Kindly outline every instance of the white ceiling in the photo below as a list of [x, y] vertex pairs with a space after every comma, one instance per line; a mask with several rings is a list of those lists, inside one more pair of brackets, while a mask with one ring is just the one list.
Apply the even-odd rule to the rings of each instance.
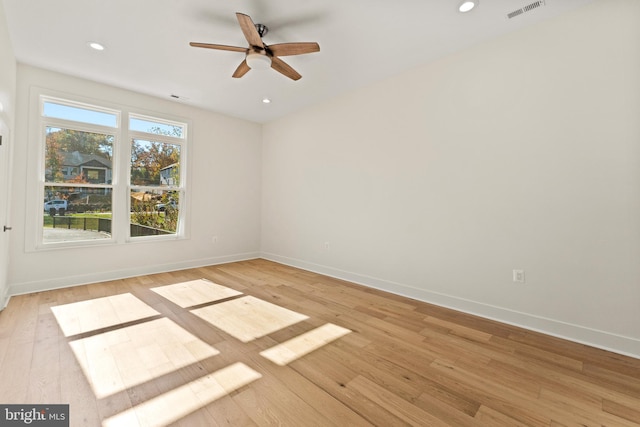
[[[261, 123], [268, 122], [301, 108], [395, 74], [514, 30], [548, 19], [588, 3], [593, 0], [546, 0], [546, 5], [509, 20], [507, 14], [534, 2], [534, 0], [481, 0], [477, 8], [465, 15], [456, 11], [461, 0], [331, 0], [311, 2], [288, 0], [232, 0], [2, 0], [15, 55], [20, 62], [168, 99], [173, 94], [182, 97], [176, 101]], [[282, 58], [304, 76], [298, 81], [293, 81], [272, 70], [252, 70], [241, 79], [233, 79], [231, 75], [243, 58], [242, 53], [193, 48], [188, 43], [192, 41], [240, 46], [248, 46], [235, 17], [235, 11], [249, 14], [255, 22], [267, 25], [270, 31], [264, 38], [265, 43], [317, 41], [322, 49], [318, 53]], [[106, 46], [106, 51], [98, 52], [87, 47], [87, 41], [98, 41]], [[260, 102], [265, 96], [272, 99], [271, 105]]]

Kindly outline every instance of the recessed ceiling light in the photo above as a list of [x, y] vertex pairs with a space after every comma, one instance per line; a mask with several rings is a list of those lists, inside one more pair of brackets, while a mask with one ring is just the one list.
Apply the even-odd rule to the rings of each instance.
[[105, 49], [105, 48], [102, 44], [95, 42], [87, 42], [88, 46], [95, 50], [101, 51]]
[[266, 97], [262, 99], [262, 101], [264, 104], [268, 104], [271, 103], [271, 99], [270, 99]]
[[463, 13], [471, 11], [472, 9], [478, 5], [479, 1], [477, 0], [464, 0], [459, 6], [459, 11]]

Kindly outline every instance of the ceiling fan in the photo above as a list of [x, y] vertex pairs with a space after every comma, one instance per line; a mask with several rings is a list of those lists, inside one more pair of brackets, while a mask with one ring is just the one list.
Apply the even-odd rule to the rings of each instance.
[[282, 60], [279, 56], [290, 56], [318, 52], [320, 48], [317, 42], [280, 43], [268, 46], [262, 41], [262, 37], [268, 33], [268, 27], [262, 24], [254, 24], [250, 16], [240, 13], [236, 13], [239, 24], [244, 35], [249, 44], [248, 48], [207, 43], [191, 42], [190, 46], [196, 47], [245, 53], [246, 57], [240, 64], [232, 75], [235, 78], [239, 78], [245, 75], [250, 69], [265, 68], [270, 67], [293, 80], [299, 80], [302, 76], [294, 69]]

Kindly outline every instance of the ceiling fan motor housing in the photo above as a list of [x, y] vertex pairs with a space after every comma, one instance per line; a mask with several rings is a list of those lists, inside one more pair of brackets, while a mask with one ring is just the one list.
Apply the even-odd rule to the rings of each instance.
[[268, 32], [269, 30], [267, 26], [263, 24], [258, 24], [260, 23], [254, 25], [259, 34], [261, 38], [265, 36]]

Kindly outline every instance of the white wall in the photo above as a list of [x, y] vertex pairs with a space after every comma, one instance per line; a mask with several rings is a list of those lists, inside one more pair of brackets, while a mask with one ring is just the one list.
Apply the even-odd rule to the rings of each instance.
[[[640, 357], [640, 78], [640, 3], [636, 0], [602, 0], [560, 18], [487, 43], [264, 126], [263, 151], [262, 250], [264, 257], [522, 326]], [[526, 269], [526, 284], [512, 284], [513, 268]]]
[[0, 113], [0, 117], [7, 123], [12, 125], [15, 115], [15, 110], [14, 105], [15, 99], [16, 77], [16, 62], [6, 22], [3, 4], [0, 1], [0, 95], [0, 103], [3, 107]]
[[[11, 259], [9, 273], [10, 293], [15, 294], [154, 272], [173, 270], [255, 257], [259, 256], [260, 222], [261, 125], [227, 117], [167, 100], [163, 100], [20, 64], [18, 70], [16, 133], [12, 209], [15, 233], [11, 242]], [[27, 184], [33, 178], [26, 175], [33, 169], [27, 165], [36, 160], [37, 142], [29, 138], [30, 117], [29, 104], [31, 86], [44, 88], [86, 98], [134, 107], [144, 112], [190, 119], [191, 123], [189, 131], [192, 137], [190, 149], [190, 238], [185, 240], [127, 244], [75, 249], [62, 249], [39, 251], [28, 251], [24, 241], [31, 237], [25, 234], [36, 225], [28, 223], [35, 214], [27, 210], [27, 198], [34, 196]], [[217, 244], [211, 243], [214, 235], [218, 237]]]
[[0, 2], [0, 134], [4, 138], [0, 147], [0, 310], [5, 307], [8, 289], [7, 282], [8, 252], [8, 244], [11, 233], [4, 231], [3, 226], [10, 226], [10, 220], [7, 216], [10, 193], [9, 188], [10, 175], [8, 171], [10, 164], [12, 141], [12, 131], [14, 126], [15, 110], [16, 70], [16, 62], [6, 23], [6, 18], [2, 2]]

